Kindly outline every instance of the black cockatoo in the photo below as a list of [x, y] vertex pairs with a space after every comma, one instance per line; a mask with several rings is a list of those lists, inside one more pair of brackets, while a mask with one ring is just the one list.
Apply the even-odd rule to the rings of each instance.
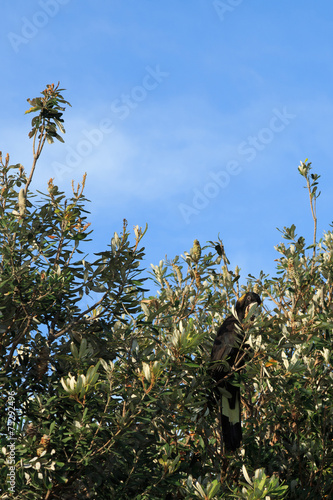
[[[244, 363], [244, 353], [241, 347], [244, 337], [244, 332], [241, 325], [244, 318], [253, 304], [261, 305], [261, 300], [259, 295], [253, 292], [247, 292], [236, 303], [236, 311], [238, 318], [233, 315], [227, 317], [223, 323], [219, 328], [214, 342], [211, 354], [211, 372], [212, 376], [216, 382], [214, 393], [214, 400], [219, 404], [223, 439], [226, 451], [234, 451], [239, 448], [242, 440], [241, 418], [240, 387], [234, 384], [235, 378], [232, 372], [232, 368], [241, 368]], [[224, 363], [219, 363], [219, 361], [224, 361]]]

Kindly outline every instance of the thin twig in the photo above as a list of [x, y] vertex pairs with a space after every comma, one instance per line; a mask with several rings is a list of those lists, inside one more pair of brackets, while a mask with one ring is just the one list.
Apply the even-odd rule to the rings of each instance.
[[27, 196], [27, 192], [33, 176], [38, 159], [41, 153], [45, 143], [46, 137], [46, 136], [45, 126], [43, 122], [40, 133], [39, 143], [37, 147], [37, 151], [35, 151], [35, 142], [38, 130], [36, 130], [33, 141], [33, 161], [31, 171], [24, 190], [25, 196]]
[[84, 311], [74, 320], [73, 320], [67, 325], [58, 332], [54, 334], [52, 340], [53, 340], [64, 334], [66, 331], [70, 329], [72, 325], [73, 325], [79, 321], [86, 315], [94, 309], [98, 307], [97, 306], [101, 304], [106, 297], [108, 293], [108, 291], [103, 294], [103, 295], [100, 300]]
[[314, 236], [313, 243], [314, 247], [313, 250], [313, 257], [315, 257], [316, 253], [316, 238], [317, 226], [316, 207], [316, 198], [315, 193], [312, 193], [309, 179], [307, 177], [307, 186], [309, 191], [310, 203], [311, 211], [314, 222]]

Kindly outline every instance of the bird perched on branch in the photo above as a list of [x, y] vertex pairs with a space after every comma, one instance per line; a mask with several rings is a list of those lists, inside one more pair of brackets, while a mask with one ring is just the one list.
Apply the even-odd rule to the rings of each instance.
[[222, 325], [218, 329], [211, 353], [211, 373], [216, 383], [214, 391], [214, 400], [219, 406], [222, 435], [226, 451], [234, 451], [239, 448], [242, 440], [241, 417], [240, 388], [235, 379], [235, 371], [239, 371], [244, 363], [244, 352], [242, 345], [244, 338], [244, 332], [241, 324], [253, 304], [261, 305], [261, 300], [259, 295], [253, 292], [247, 292], [237, 302], [235, 307], [236, 315], [232, 315], [226, 318]]

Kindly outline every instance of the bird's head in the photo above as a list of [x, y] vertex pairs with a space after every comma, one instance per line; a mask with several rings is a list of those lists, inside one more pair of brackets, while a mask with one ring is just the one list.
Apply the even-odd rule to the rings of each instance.
[[[255, 304], [259, 305], [261, 304], [261, 300], [258, 294], [257, 294], [253, 292], [247, 292], [237, 301], [236, 306], [236, 311], [239, 318], [241, 322], [247, 314], [252, 305]], [[255, 319], [251, 316], [251, 320]]]

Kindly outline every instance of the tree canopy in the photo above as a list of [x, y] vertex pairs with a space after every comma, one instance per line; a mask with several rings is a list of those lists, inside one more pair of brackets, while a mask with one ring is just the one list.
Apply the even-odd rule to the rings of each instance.
[[[319, 176], [313, 173], [307, 160], [298, 167], [308, 190], [313, 223], [313, 241], [308, 242], [296, 233], [296, 226], [282, 228], [283, 242], [277, 245], [276, 276], [263, 273], [240, 280], [240, 268], [231, 269], [221, 238], [201, 246], [197, 239], [187, 253], [151, 266], [150, 278], [159, 292], [150, 296], [143, 267], [145, 230], [137, 226], [130, 232], [124, 219], [121, 231], [111, 234], [109, 247], [89, 257], [83, 249], [92, 234], [84, 191], [86, 179], [73, 187], [70, 198], [50, 179], [45, 194], [29, 189], [45, 142], [63, 141], [63, 113], [68, 103], [62, 96], [63, 89], [51, 84], [36, 98], [27, 101], [31, 104], [33, 156], [29, 174], [21, 164], [11, 165], [9, 155], [0, 158], [0, 363], [1, 411], [0, 498], [33, 499], [203, 499], [237, 498], [326, 499], [333, 497], [332, 446], [333, 442], [332, 369], [333, 287], [333, 235], [330, 229], [318, 240], [316, 207]], [[241, 295], [248, 290], [259, 294], [264, 304], [256, 321], [246, 320], [245, 368], [235, 374], [241, 386], [243, 413], [243, 446], [235, 453], [223, 454], [217, 416], [207, 402], [213, 383], [208, 369], [211, 350], [216, 331]]]

